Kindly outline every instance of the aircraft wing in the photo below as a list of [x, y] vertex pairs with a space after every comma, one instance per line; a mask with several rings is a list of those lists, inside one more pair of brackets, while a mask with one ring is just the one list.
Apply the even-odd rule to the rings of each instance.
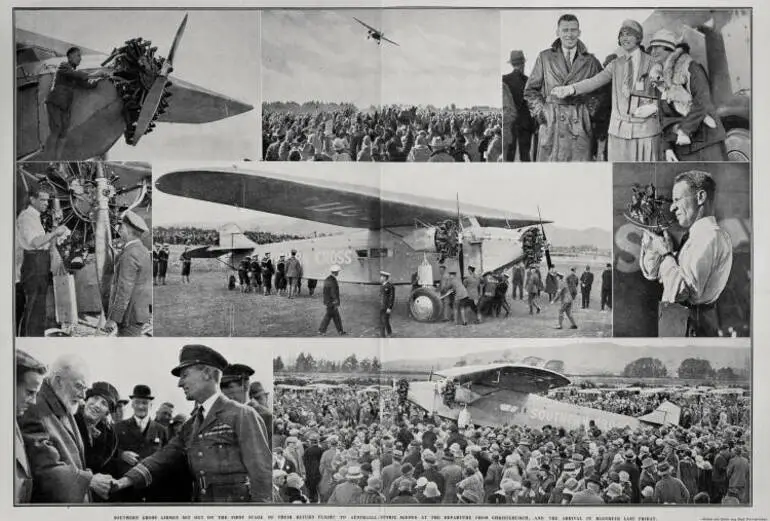
[[80, 47], [82, 55], [94, 54], [96, 55], [103, 54], [102, 52], [83, 47], [75, 43], [60, 40], [22, 29], [17, 28], [15, 31], [15, 38], [17, 59], [16, 64], [17, 66], [22, 64], [45, 60], [56, 57], [65, 57], [68, 49], [72, 47]]
[[379, 30], [369, 25], [355, 17], [353, 17], [356, 21], [370, 30], [378, 34], [381, 34]]
[[390, 43], [397, 46], [401, 46], [399, 44], [389, 39], [384, 36], [381, 36], [381, 39]]
[[195, 124], [213, 122], [253, 110], [253, 106], [172, 76], [171, 79], [172, 85], [169, 89], [171, 96], [166, 112], [159, 117], [157, 121], [169, 123], [184, 123]]
[[[457, 201], [400, 193], [387, 192], [374, 188], [320, 179], [316, 181], [262, 171], [244, 170], [233, 167], [173, 171], [161, 176], [156, 182], [156, 187], [164, 193], [280, 215], [351, 228], [380, 229], [414, 225], [419, 222], [433, 224], [457, 217]], [[539, 224], [539, 218], [500, 210], [465, 204], [460, 201], [460, 214], [474, 216], [483, 227], [518, 228]]]
[[450, 379], [457, 379], [461, 384], [469, 382], [476, 384], [493, 386], [502, 389], [526, 393], [538, 393], [570, 384], [570, 380], [563, 375], [547, 369], [517, 364], [498, 363], [494, 364], [456, 367], [435, 372], [434, 374]]

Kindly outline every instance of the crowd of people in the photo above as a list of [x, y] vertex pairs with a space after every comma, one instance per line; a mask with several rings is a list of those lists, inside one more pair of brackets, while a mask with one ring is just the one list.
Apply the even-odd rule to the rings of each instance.
[[335, 161], [382, 162], [496, 162], [502, 159], [502, 115], [500, 111], [478, 110], [443, 110], [421, 107], [386, 106], [372, 113], [357, 111], [350, 108], [329, 112], [302, 112], [264, 109], [263, 118], [263, 160], [268, 161]]
[[[219, 231], [212, 229], [206, 229], [194, 227], [153, 227], [153, 238], [156, 243], [171, 245], [186, 245], [203, 246], [216, 245], [219, 240]], [[247, 238], [258, 244], [262, 244], [307, 238], [301, 235], [283, 234], [278, 234], [270, 232], [257, 230], [250, 230], [243, 233]]]
[[[49, 367], [22, 350], [16, 350], [15, 503], [70, 503], [111, 502], [115, 503], [259, 502], [270, 502], [270, 446], [272, 414], [262, 382], [249, 381], [255, 371], [247, 365], [228, 362], [220, 353], [204, 345], [187, 345], [180, 350], [179, 363], [170, 373], [177, 378], [187, 400], [196, 402], [192, 414], [176, 413], [171, 402], [160, 403], [152, 418], [155, 401], [151, 387], [142, 383], [136, 384], [126, 400], [109, 381], [90, 381], [89, 362], [78, 356], [65, 354], [57, 357]], [[132, 415], [123, 417], [130, 402]]]
[[[273, 500], [284, 503], [366, 504], [379, 503], [595, 504], [614, 503], [685, 504], [699, 503], [750, 504], [750, 403], [723, 394], [698, 400], [685, 398], [682, 391], [668, 392], [666, 398], [683, 407], [682, 425], [647, 425], [637, 428], [614, 428], [603, 433], [592, 423], [572, 431], [553, 424], [537, 428], [519, 425], [476, 427], [430, 416], [399, 404], [398, 392], [389, 390], [363, 398], [356, 386], [341, 386], [323, 391], [277, 390], [275, 400], [273, 483]], [[608, 407], [615, 412], [629, 411], [623, 399], [598, 398], [581, 397], [580, 404], [598, 408]], [[644, 411], [655, 406], [660, 397], [647, 400]]]

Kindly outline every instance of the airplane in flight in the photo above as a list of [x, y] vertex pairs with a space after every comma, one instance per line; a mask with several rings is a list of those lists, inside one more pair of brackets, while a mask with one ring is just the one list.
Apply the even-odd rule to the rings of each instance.
[[322, 280], [328, 276], [330, 265], [341, 265], [340, 283], [380, 285], [380, 271], [388, 271], [394, 285], [412, 285], [408, 308], [412, 319], [423, 322], [437, 321], [441, 312], [441, 296], [433, 284], [440, 279], [439, 264], [463, 277], [467, 266], [473, 265], [479, 275], [488, 272], [499, 273], [520, 261], [539, 262], [545, 246], [539, 226], [550, 221], [497, 209], [462, 204], [462, 202], [394, 192], [326, 179], [311, 180], [280, 174], [233, 168], [199, 168], [173, 171], [162, 175], [155, 182], [156, 189], [168, 194], [344, 227], [352, 230], [343, 233], [255, 246], [234, 224], [221, 229], [219, 245], [188, 251], [191, 258], [216, 258], [228, 256], [230, 267], [236, 267], [245, 256], [270, 252], [274, 264], [281, 253], [289, 257], [291, 250], [296, 250], [303, 267], [302, 279]]
[[[159, 123], [203, 124], [220, 120], [252, 110], [252, 106], [172, 76], [174, 56], [178, 53], [188, 18], [185, 14], [166, 58], [158, 57], [151, 41], [138, 37], [121, 43], [108, 55], [98, 51], [19, 28], [15, 29], [16, 59], [16, 158], [25, 161], [47, 161], [54, 160], [77, 161], [103, 157], [122, 136], [129, 145], [135, 145]], [[45, 99], [51, 87], [58, 66], [66, 57], [66, 51], [73, 46], [81, 49], [82, 61], [78, 69], [92, 77], [107, 77], [90, 89], [76, 89], [70, 108], [70, 123], [65, 140], [56, 158], [56, 136], [50, 135]]]
[[367, 28], [368, 32], [367, 39], [372, 39], [376, 41], [379, 46], [383, 40], [394, 45], [399, 46], [399, 44], [385, 37], [383, 32], [369, 25], [355, 17], [353, 17], [357, 22]]
[[[98, 321], [84, 321], [86, 316], [101, 317], [106, 309], [118, 244], [118, 229], [123, 215], [130, 210], [144, 219], [150, 229], [152, 225], [151, 194], [152, 190], [151, 167], [148, 163], [132, 162], [39, 162], [17, 163], [16, 212], [20, 212], [26, 204], [30, 187], [46, 189], [51, 195], [51, 205], [41, 216], [41, 222], [47, 231], [61, 225], [68, 227], [72, 233], [58, 248], [66, 271], [73, 276], [75, 293], [71, 294], [66, 290], [54, 293], [58, 319], [65, 329], [76, 324], [94, 326]], [[151, 232], [141, 237], [146, 248], [151, 249]], [[64, 309], [75, 311], [63, 314]]]
[[[670, 402], [664, 402], [654, 411], [638, 418], [558, 401], [541, 395], [547, 392], [570, 384], [570, 380], [560, 373], [541, 367], [509, 363], [492, 363], [494, 364], [456, 367], [434, 372], [427, 381], [414, 381], [409, 383], [407, 401], [421, 409], [440, 417], [457, 421], [463, 415], [465, 420], [474, 425], [495, 427], [505, 425], [519, 425], [541, 428], [547, 425], [572, 429], [587, 427], [591, 419], [600, 430], [605, 431], [615, 428], [635, 428], [645, 425], [679, 424], [680, 408]], [[455, 386], [454, 399], [447, 405], [441, 390], [450, 380]]]

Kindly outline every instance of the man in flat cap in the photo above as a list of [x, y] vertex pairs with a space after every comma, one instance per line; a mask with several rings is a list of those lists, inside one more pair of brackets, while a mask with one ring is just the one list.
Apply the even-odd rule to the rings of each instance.
[[238, 403], [222, 395], [219, 389], [222, 373], [228, 364], [227, 360], [215, 350], [203, 345], [186, 345], [180, 350], [180, 364], [170, 372], [179, 379], [178, 386], [182, 388], [187, 399], [195, 402], [196, 406], [190, 419], [183, 424], [178, 434], [159, 452], [143, 460], [117, 482], [117, 489], [123, 489], [132, 486], [139, 488], [147, 487], [162, 476], [169, 466], [185, 460], [194, 477], [193, 502], [269, 502], [272, 496], [271, 467], [271, 455], [265, 424], [252, 408]]
[[381, 303], [380, 310], [380, 333], [381, 337], [392, 337], [392, 329], [390, 319], [395, 300], [395, 289], [393, 284], [390, 280], [390, 273], [385, 271], [380, 271], [380, 299]]
[[339, 335], [346, 335], [342, 325], [341, 317], [339, 313], [340, 300], [339, 285], [337, 279], [341, 270], [340, 265], [333, 265], [330, 269], [330, 275], [324, 280], [323, 293], [323, 301], [326, 311], [319, 328], [319, 334], [324, 336], [328, 327], [329, 322], [333, 320]]
[[30, 406], [35, 405], [46, 371], [46, 366], [22, 350], [16, 349], [16, 380], [14, 434], [14, 454], [15, 458], [14, 473], [14, 504], [30, 503], [32, 495], [33, 477], [22, 434], [19, 424], [19, 420]]
[[268, 405], [268, 393], [264, 390], [263, 385], [258, 381], [250, 383], [248, 390], [248, 400], [247, 405], [251, 406], [263, 420], [267, 429], [270, 445], [272, 448], [272, 434], [273, 416], [272, 411]]
[[74, 416], [88, 389], [88, 369], [84, 360], [72, 355], [62, 355], [52, 363], [49, 374], [45, 377], [35, 404], [29, 406], [22, 418], [20, 424], [34, 481], [31, 502], [36, 503], [90, 503], [94, 493], [103, 498], [108, 497], [112, 480], [111, 475], [96, 473], [87, 468], [84, 443], [77, 426]]
[[131, 211], [127, 211], [123, 217], [119, 233], [124, 242], [124, 246], [115, 263], [105, 328], [107, 331], [118, 330], [118, 336], [141, 336], [143, 328], [150, 320], [150, 307], [152, 303], [152, 262], [150, 254], [139, 238], [149, 230], [143, 219]]
[[532, 137], [535, 126], [531, 116], [530, 111], [524, 96], [524, 89], [528, 79], [524, 72], [526, 60], [522, 50], [511, 50], [508, 63], [512, 66], [512, 71], [502, 77], [503, 84], [508, 87], [512, 100], [511, 106], [504, 107], [510, 114], [510, 124], [506, 123], [504, 131], [511, 133], [511, 140], [504, 153], [504, 159], [508, 162], [514, 162], [518, 148], [519, 154], [519, 160], [523, 162], [529, 162]]
[[[150, 418], [150, 414], [154, 397], [149, 386], [142, 384], [136, 384], [130, 397], [133, 412], [133, 416], [116, 423], [116, 432], [118, 439], [118, 460], [116, 464], [116, 476], [121, 477], [141, 460], [150, 456], [155, 453], [168, 443], [169, 439], [167, 428]], [[145, 490], [128, 490], [121, 493], [119, 500], [129, 502], [159, 501], [156, 492], [159, 487], [153, 487]]]

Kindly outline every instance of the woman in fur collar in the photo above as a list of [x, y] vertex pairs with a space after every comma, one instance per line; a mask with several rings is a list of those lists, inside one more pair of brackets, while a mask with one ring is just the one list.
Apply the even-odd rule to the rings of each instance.
[[725, 144], [725, 130], [716, 115], [716, 110], [712, 100], [709, 79], [704, 68], [689, 55], [689, 47], [679, 41], [671, 31], [662, 28], [650, 39], [650, 54], [656, 65], [651, 73], [661, 94], [658, 106], [662, 132], [661, 145], [665, 159], [669, 161], [723, 161], [727, 159]]

